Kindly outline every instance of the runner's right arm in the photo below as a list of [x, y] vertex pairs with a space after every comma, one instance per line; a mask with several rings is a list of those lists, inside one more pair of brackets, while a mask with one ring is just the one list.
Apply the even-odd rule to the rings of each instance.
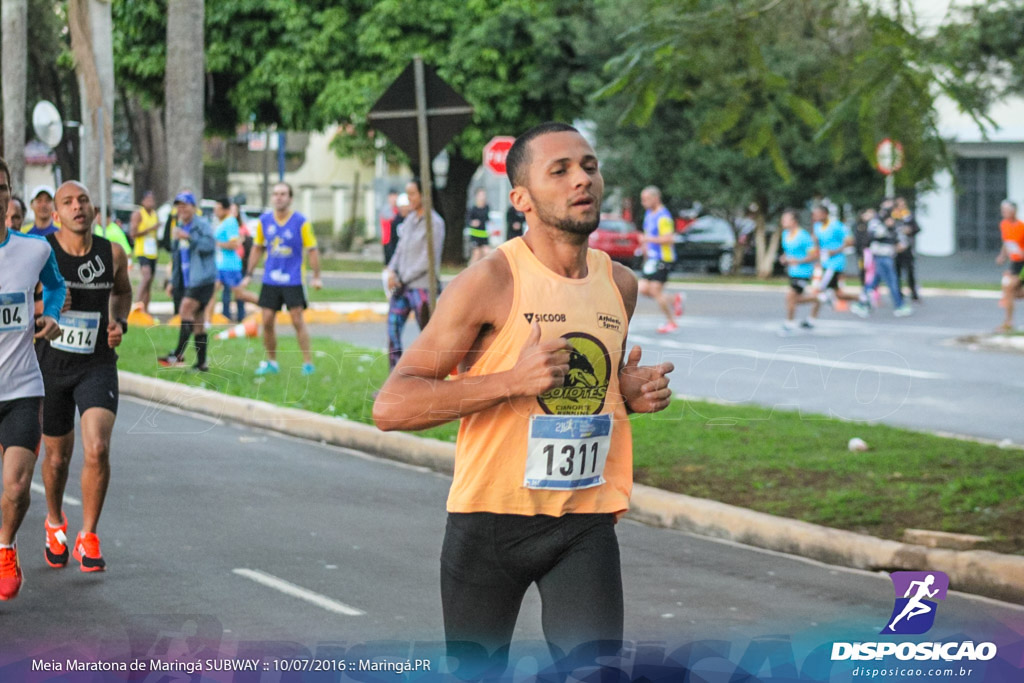
[[540, 342], [541, 330], [536, 323], [514, 367], [508, 371], [472, 377], [462, 373], [452, 379], [447, 378], [471, 350], [475, 351], [482, 334], [494, 330], [504, 322], [512, 305], [512, 275], [504, 256], [496, 255], [482, 260], [459, 275], [446, 289], [428, 325], [405, 353], [381, 389], [373, 408], [374, 423], [382, 430], [419, 430], [443, 424], [486, 409], [520, 396], [537, 396], [562, 383], [568, 370], [569, 344], [563, 339]]

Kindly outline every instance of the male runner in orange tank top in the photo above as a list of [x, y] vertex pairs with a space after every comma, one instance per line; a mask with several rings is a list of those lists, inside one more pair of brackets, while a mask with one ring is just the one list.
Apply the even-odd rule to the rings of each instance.
[[447, 287], [430, 322], [388, 378], [374, 405], [374, 421], [383, 430], [418, 430], [462, 419], [441, 562], [442, 601], [449, 652], [464, 661], [487, 662], [481, 674], [499, 675], [504, 668], [521, 601], [530, 584], [537, 583], [543, 604], [543, 629], [555, 658], [585, 643], [598, 643], [594, 654], [614, 653], [623, 637], [622, 584], [615, 521], [626, 511], [632, 484], [632, 450], [628, 412], [657, 412], [669, 405], [668, 377], [673, 365], [639, 366], [640, 347], [625, 355], [626, 336], [637, 298], [637, 280], [631, 271], [588, 248], [587, 237], [598, 225], [604, 183], [592, 148], [574, 127], [548, 122], [520, 135], [507, 157], [511, 204], [525, 215], [529, 230], [463, 272]]

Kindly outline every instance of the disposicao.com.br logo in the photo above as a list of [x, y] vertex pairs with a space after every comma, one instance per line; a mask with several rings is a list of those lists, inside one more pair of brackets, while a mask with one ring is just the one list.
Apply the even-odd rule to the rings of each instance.
[[[938, 605], [936, 601], [945, 600], [949, 584], [948, 575], [939, 571], [903, 571], [890, 574], [895, 593], [894, 607], [885, 627], [881, 630], [880, 635], [918, 635], [926, 633], [934, 625]], [[888, 656], [894, 656], [900, 660], [986, 661], [994, 658], [997, 653], [996, 645], [990, 642], [975, 643], [971, 641], [951, 641], [947, 642], [837, 642], [833, 644], [831, 656], [832, 661], [847, 660], [879, 660]]]

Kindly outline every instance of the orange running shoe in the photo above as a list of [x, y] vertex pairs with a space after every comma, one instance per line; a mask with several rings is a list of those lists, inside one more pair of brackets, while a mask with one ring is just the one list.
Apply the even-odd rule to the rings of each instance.
[[77, 536], [73, 553], [73, 557], [81, 563], [81, 571], [88, 572], [105, 571], [105, 561], [102, 556], [100, 548], [100, 542], [96, 533], [88, 533], [80, 532]]
[[51, 526], [47, 519], [43, 520], [46, 533], [45, 560], [49, 566], [55, 568], [62, 568], [67, 565], [69, 556], [68, 548], [66, 544], [67, 538], [67, 521], [66, 516], [62, 511], [62, 524], [59, 526]]
[[23, 575], [20, 565], [16, 548], [0, 548], [0, 600], [6, 601], [15, 598], [18, 594], [23, 583]]

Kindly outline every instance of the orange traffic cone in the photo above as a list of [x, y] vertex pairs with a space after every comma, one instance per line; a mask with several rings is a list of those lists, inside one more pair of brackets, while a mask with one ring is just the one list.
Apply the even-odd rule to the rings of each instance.
[[127, 320], [130, 326], [135, 327], [150, 327], [156, 324], [153, 316], [144, 311], [142, 302], [137, 302], [133, 304]]
[[221, 332], [216, 335], [216, 340], [225, 340], [246, 337], [257, 337], [259, 334], [259, 326], [255, 316], [244, 319], [241, 323]]

